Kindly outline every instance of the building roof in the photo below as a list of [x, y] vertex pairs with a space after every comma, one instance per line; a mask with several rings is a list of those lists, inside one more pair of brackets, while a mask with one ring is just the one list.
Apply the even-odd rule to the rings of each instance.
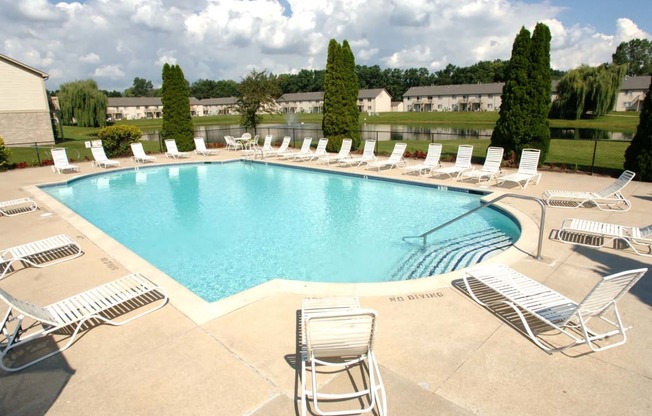
[[203, 99], [198, 101], [197, 104], [206, 105], [235, 105], [237, 102], [237, 97], [220, 97], [218, 98], [211, 98]]
[[277, 101], [281, 102], [288, 101], [286, 102], [309, 101], [323, 101], [324, 97], [324, 91], [320, 91], [318, 92], [313, 92], [291, 93], [287, 93], [282, 95]]
[[625, 77], [621, 85], [620, 90], [647, 90], [650, 86], [652, 76], [634, 76], [632, 77]]
[[490, 83], [486, 84], [472, 84], [450, 85], [424, 86], [410, 87], [403, 96], [405, 97], [424, 96], [440, 96], [457, 95], [480, 94], [502, 94], [504, 83]]
[[162, 106], [161, 97], [108, 97], [108, 107], [120, 107], [143, 106]]
[[383, 88], [380, 88], [376, 89], [361, 89], [359, 90], [358, 99], [366, 99], [375, 98], [379, 96], [383, 91], [387, 91]]
[[12, 64], [21, 68], [25, 70], [33, 73], [37, 75], [42, 77], [45, 81], [49, 78], [49, 74], [29, 66], [23, 63], [2, 54], [0, 54], [0, 60], [2, 60], [10, 64]]

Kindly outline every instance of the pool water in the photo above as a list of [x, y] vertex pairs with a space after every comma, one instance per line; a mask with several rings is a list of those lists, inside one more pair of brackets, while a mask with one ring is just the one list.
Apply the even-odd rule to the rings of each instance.
[[[81, 216], [207, 301], [215, 301], [276, 278], [320, 282], [374, 282], [405, 279], [446, 272], [492, 255], [510, 245], [519, 235], [518, 226], [508, 217], [493, 209], [483, 210], [429, 237], [427, 247], [421, 247], [420, 240], [403, 241], [402, 237], [420, 234], [479, 205], [481, 195], [340, 174], [248, 162], [235, 162], [220, 164], [190, 164], [162, 166], [119, 171], [72, 180], [66, 185], [44, 187], [44, 190]], [[488, 240], [487, 233], [499, 236], [500, 243], [482, 255], [459, 254], [445, 260], [437, 259], [447, 246], [465, 247]]]

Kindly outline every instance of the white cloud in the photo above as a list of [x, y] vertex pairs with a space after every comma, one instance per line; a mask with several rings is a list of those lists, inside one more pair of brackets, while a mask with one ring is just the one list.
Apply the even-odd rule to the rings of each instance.
[[125, 76], [125, 74], [118, 65], [106, 65], [101, 67], [96, 68], [92, 75], [92, 76], [105, 78], [120, 78]]
[[278, 0], [91, 0], [72, 2], [53, 0], [0, 0], [0, 52], [49, 73], [48, 89], [56, 89], [59, 83], [95, 76], [103, 89], [126, 89], [137, 76], [159, 85], [163, 63], [179, 64], [190, 82], [201, 78], [239, 80], [251, 69], [266, 69], [274, 73], [297, 72], [302, 69], [324, 69], [329, 39], [349, 40], [358, 64], [388, 68], [426, 67], [432, 71], [443, 68], [449, 63], [459, 66], [472, 65], [480, 60], [509, 59], [514, 38], [522, 26], [532, 29], [538, 20], [547, 23], [552, 32], [551, 59], [554, 68], [570, 69], [583, 63], [593, 65], [609, 61], [619, 43], [639, 37], [652, 38], [635, 21], [645, 14], [639, 9], [613, 17], [613, 31], [601, 34], [590, 24], [563, 21], [563, 10], [543, 0], [539, 3], [505, 0], [287, 0], [292, 13], [285, 16], [283, 7]]

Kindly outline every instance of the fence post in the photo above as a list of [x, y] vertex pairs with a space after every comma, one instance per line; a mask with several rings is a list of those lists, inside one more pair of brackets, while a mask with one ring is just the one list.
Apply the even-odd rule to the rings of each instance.
[[38, 142], [35, 142], [35, 149], [37, 158], [37, 162], [39, 166], [41, 166], [41, 162], [39, 152], [38, 146]]
[[597, 146], [598, 140], [595, 140], [594, 143], [594, 147], [592, 159], [591, 169], [590, 173], [592, 176], [594, 172], [595, 158], [596, 158]]

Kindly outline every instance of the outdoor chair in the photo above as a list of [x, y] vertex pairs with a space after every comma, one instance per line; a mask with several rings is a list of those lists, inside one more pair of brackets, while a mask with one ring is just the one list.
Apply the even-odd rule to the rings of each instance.
[[376, 168], [379, 172], [382, 167], [387, 167], [391, 169], [395, 167], [399, 164], [407, 164], [403, 156], [405, 152], [407, 145], [406, 143], [396, 143], [392, 152], [388, 159], [384, 160], [371, 162], [367, 164], [367, 169], [371, 169]]
[[447, 175], [450, 179], [454, 176], [458, 179], [463, 172], [473, 169], [471, 162], [473, 151], [473, 145], [459, 145], [455, 162], [453, 166], [438, 168], [434, 168], [430, 170], [430, 176], [438, 176]]
[[568, 218], [563, 221], [561, 226], [556, 235], [555, 239], [561, 242], [592, 247], [604, 247], [610, 244], [616, 247], [618, 242], [623, 243], [630, 248], [637, 254], [645, 256], [652, 256], [652, 224], [642, 228], [637, 227], [572, 218]]
[[318, 140], [318, 144], [314, 152], [304, 155], [299, 155], [294, 158], [295, 161], [311, 161], [317, 159], [326, 155], [327, 154], [326, 150], [328, 139], [324, 138]]
[[26, 213], [32, 212], [38, 209], [38, 206], [36, 202], [30, 198], [21, 198], [10, 200], [0, 201], [0, 216], [14, 216]]
[[358, 157], [347, 157], [337, 160], [339, 166], [354, 166], [358, 167], [362, 164], [372, 162], [376, 160], [375, 151], [376, 140], [367, 139], [365, 142], [362, 155]]
[[215, 149], [207, 149], [205, 141], [203, 137], [196, 137], [192, 140], [194, 140], [195, 148], [195, 153], [198, 155], [202, 155], [206, 156], [215, 155], [219, 153], [219, 150]]
[[180, 152], [177, 147], [176, 141], [173, 139], [166, 139], [165, 141], [166, 151], [165, 155], [169, 158], [185, 158], [189, 157], [191, 153], [189, 152]]
[[91, 150], [94, 160], [93, 164], [96, 166], [105, 168], [112, 167], [119, 167], [121, 162], [114, 160], [108, 159], [102, 146], [92, 146]]
[[[16, 298], [0, 288], [0, 300], [4, 301], [9, 307], [2, 322], [0, 337], [0, 367], [9, 372], [18, 371], [44, 360], [65, 350], [73, 344], [79, 332], [101, 322], [116, 326], [125, 324], [163, 307], [167, 301], [167, 295], [159, 288], [140, 274], [134, 273], [84, 292], [43, 307]], [[31, 342], [52, 335], [63, 335], [59, 342], [64, 343], [54, 351], [48, 352], [43, 355], [26, 359], [31, 355], [36, 355], [34, 351], [38, 346]], [[134, 315], [131, 312], [143, 307], [147, 309]], [[32, 348], [27, 348], [28, 343]]]
[[79, 167], [76, 165], [70, 164], [67, 155], [65, 148], [52, 148], [51, 152], [53, 159], [54, 165], [53, 163], [52, 168], [53, 172], [57, 173], [61, 173], [67, 171], [75, 171], [79, 172]]
[[526, 188], [530, 181], [536, 178], [535, 185], [538, 184], [541, 178], [541, 173], [537, 171], [540, 154], [540, 149], [523, 149], [522, 151], [518, 169], [516, 173], [509, 174], [498, 178], [498, 183], [502, 184], [506, 182], [512, 182], [518, 184], [522, 189]]
[[131, 143], [131, 147], [134, 161], [140, 163], [152, 162], [156, 161], [156, 156], [151, 156], [146, 154], [143, 148], [142, 143], [138, 142], [134, 142], [136, 143]]
[[343, 139], [340, 148], [339, 152], [335, 155], [326, 155], [318, 159], [318, 163], [325, 164], [329, 165], [331, 161], [336, 162], [341, 159], [351, 158], [350, 152], [352, 145], [352, 139]]
[[501, 166], [504, 150], [502, 147], [489, 147], [487, 150], [487, 154], [482, 168], [478, 170], [474, 169], [470, 171], [463, 171], [457, 181], [463, 181], [469, 179], [475, 179], [480, 184], [484, 183], [488, 184], [492, 180], [496, 180], [501, 171]]
[[595, 206], [604, 211], [628, 211], [631, 207], [631, 202], [623, 196], [622, 191], [626, 185], [630, 183], [635, 176], [633, 171], [625, 170], [615, 182], [601, 191], [595, 192], [570, 191], [558, 190], [547, 190], [542, 194], [542, 198], [548, 206], [562, 208], [577, 208], [585, 206]]
[[26, 267], [31, 266], [40, 268], [52, 265], [76, 258], [82, 255], [81, 247], [66, 234], [62, 234], [0, 250], [0, 280], [4, 278], [7, 273], [14, 270], [14, 265], [19, 263]]
[[282, 141], [281, 145], [276, 149], [269, 150], [264, 152], [264, 157], [276, 157], [288, 151], [288, 148], [291, 141], [291, 137], [289, 136], [285, 136]]
[[[357, 414], [374, 411], [379, 415], [386, 415], [387, 406], [385, 390], [373, 348], [377, 313], [370, 309], [361, 309], [357, 298], [346, 297], [342, 298], [307, 298], [302, 301], [300, 333], [302, 338], [301, 347], [301, 415], [307, 415], [308, 401], [312, 404], [312, 412], [321, 415], [334, 415]], [[331, 374], [342, 372], [348, 380], [353, 377], [351, 371], [355, 367], [357, 374], [362, 372], [363, 379], [358, 387], [356, 382], [351, 383], [354, 391], [338, 393], [323, 392], [318, 376], [323, 373]], [[329, 402], [338, 402], [339, 406], [350, 405], [356, 408], [332, 411], [326, 410]]]
[[[585, 344], [593, 351], [601, 351], [626, 343], [626, 329], [622, 322], [616, 303], [646, 273], [647, 268], [625, 271], [602, 278], [586, 296], [583, 300], [577, 303], [548, 287], [504, 265], [498, 264], [489, 264], [480, 266], [467, 271], [463, 278], [464, 285], [470, 296], [478, 303], [495, 312], [514, 327], [525, 332], [534, 343], [548, 353], [558, 352], [574, 346]], [[550, 342], [544, 342], [543, 337], [552, 329], [572, 339], [570, 343], [559, 347], [553, 347]], [[616, 341], [604, 342], [607, 338], [620, 337]], [[517, 321], [520, 325], [513, 323], [510, 319]], [[599, 322], [594, 326], [594, 320]]]
[[441, 157], [442, 145], [439, 143], [429, 143], [428, 149], [425, 160], [421, 163], [414, 165], [407, 165], [404, 169], [404, 173], [407, 174], [416, 172], [419, 175], [423, 174], [425, 171], [429, 171], [436, 168], [441, 167], [440, 158]]
[[293, 159], [297, 157], [300, 157], [312, 154], [310, 147], [313, 139], [311, 137], [307, 137], [303, 140], [301, 148], [297, 151], [287, 151], [278, 155], [280, 157], [287, 159]]

